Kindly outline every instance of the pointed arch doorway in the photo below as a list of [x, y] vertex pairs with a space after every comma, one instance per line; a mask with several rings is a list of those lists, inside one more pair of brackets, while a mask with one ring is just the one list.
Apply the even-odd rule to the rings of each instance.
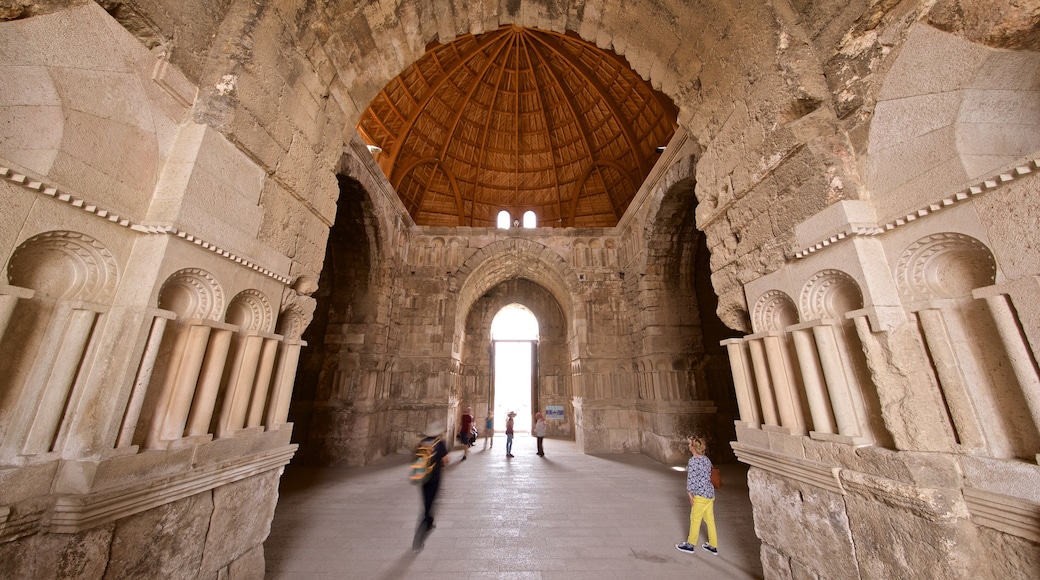
[[515, 411], [514, 430], [518, 433], [531, 431], [533, 413], [537, 406], [535, 384], [539, 331], [537, 318], [527, 307], [514, 303], [504, 306], [495, 316], [491, 325], [491, 351], [493, 375], [493, 405], [496, 431], [504, 431], [507, 412]]

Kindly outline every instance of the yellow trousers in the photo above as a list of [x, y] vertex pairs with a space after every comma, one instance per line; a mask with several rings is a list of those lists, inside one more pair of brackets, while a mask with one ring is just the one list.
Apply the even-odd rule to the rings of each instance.
[[703, 520], [707, 528], [708, 540], [708, 544], [717, 548], [717, 534], [714, 519], [714, 510], [713, 512], [714, 498], [710, 499], [699, 496], [694, 496], [690, 514], [690, 529], [687, 542], [696, 547], [700, 531], [701, 520]]

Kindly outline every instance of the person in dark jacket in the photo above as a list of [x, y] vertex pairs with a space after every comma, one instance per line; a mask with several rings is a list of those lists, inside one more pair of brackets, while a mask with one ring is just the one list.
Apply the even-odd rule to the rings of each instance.
[[434, 528], [434, 504], [440, 487], [443, 469], [449, 462], [447, 446], [444, 441], [445, 427], [443, 423], [436, 423], [428, 428], [423, 439], [418, 445], [433, 444], [433, 453], [431, 457], [433, 468], [428, 479], [421, 485], [421, 492], [423, 503], [423, 513], [413, 539], [413, 550], [418, 551], [424, 547], [425, 538]]

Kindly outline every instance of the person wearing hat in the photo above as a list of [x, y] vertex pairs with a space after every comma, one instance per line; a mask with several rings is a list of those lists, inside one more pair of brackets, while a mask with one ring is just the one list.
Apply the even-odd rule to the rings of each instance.
[[506, 458], [513, 458], [511, 451], [514, 433], [514, 418], [517, 413], [510, 411], [507, 415], [507, 419], [505, 431], [506, 437]]
[[423, 502], [423, 514], [416, 531], [413, 541], [413, 550], [418, 551], [423, 548], [426, 535], [434, 529], [433, 507], [441, 482], [441, 473], [443, 469], [449, 462], [448, 449], [444, 441], [445, 425], [441, 422], [435, 422], [426, 429], [424, 438], [419, 445], [433, 445], [433, 453], [431, 459], [433, 467], [429, 477], [422, 484], [421, 491]]

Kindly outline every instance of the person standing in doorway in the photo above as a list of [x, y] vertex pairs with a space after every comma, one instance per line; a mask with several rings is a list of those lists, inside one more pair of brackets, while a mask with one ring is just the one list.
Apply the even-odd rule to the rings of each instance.
[[474, 440], [473, 435], [474, 419], [471, 407], [466, 407], [460, 418], [459, 435], [463, 445], [464, 453], [463, 457], [460, 461], [465, 461], [468, 455], [468, 450]]
[[698, 539], [702, 520], [707, 528], [708, 541], [700, 546], [707, 552], [714, 555], [718, 555], [717, 538], [713, 508], [715, 493], [715, 488], [711, 481], [712, 461], [705, 455], [706, 443], [702, 437], [690, 437], [689, 442], [689, 449], [692, 455], [687, 466], [687, 481], [686, 485], [691, 504], [690, 525], [687, 541], [675, 545], [678, 550], [688, 553], [693, 553]]
[[490, 409], [485, 419], [484, 438], [484, 449], [493, 448], [494, 424], [494, 418], [493, 413]]
[[440, 487], [442, 470], [449, 462], [447, 446], [444, 441], [445, 426], [442, 421], [429, 426], [425, 433], [425, 437], [419, 445], [432, 446], [433, 451], [428, 462], [433, 466], [428, 476], [422, 484], [421, 491], [423, 503], [423, 513], [413, 539], [413, 550], [418, 551], [423, 548], [426, 536], [434, 529], [434, 504]]
[[538, 412], [535, 416], [535, 423], [533, 433], [537, 440], [537, 456], [545, 456], [543, 448], [543, 440], [546, 434], [547, 425], [544, 417], [542, 413]]
[[510, 411], [507, 415], [506, 428], [505, 427], [506, 441], [506, 458], [514, 458], [511, 452], [513, 442], [514, 430], [514, 417], [517, 416], [515, 412]]

